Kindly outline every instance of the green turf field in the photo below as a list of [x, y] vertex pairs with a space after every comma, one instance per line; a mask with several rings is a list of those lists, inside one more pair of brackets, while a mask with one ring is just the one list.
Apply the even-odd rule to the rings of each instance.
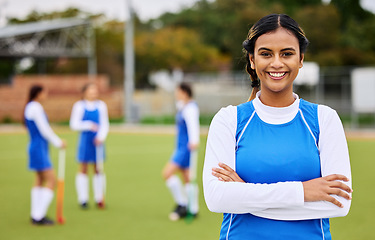
[[[174, 135], [110, 133], [107, 143], [107, 156], [108, 160], [105, 165], [105, 169], [107, 176], [107, 210], [98, 210], [91, 201], [89, 210], [82, 210], [77, 206], [74, 182], [78, 166], [75, 160], [75, 152], [77, 135], [69, 131], [59, 131], [59, 135], [68, 141], [64, 212], [67, 224], [50, 227], [42, 227], [32, 226], [29, 221], [30, 203], [30, 190], [34, 176], [32, 172], [27, 170], [26, 151], [27, 137], [26, 133], [0, 134], [0, 239], [10, 240], [15, 239], [88, 239], [92, 240], [101, 239], [159, 239], [170, 240], [196, 239], [201, 240], [218, 239], [221, 220], [221, 215], [209, 212], [205, 206], [201, 190], [200, 195], [200, 217], [188, 225], [185, 221], [173, 222], [168, 221], [168, 214], [173, 205], [171, 197], [165, 186], [161, 176], [161, 170], [173, 151]], [[375, 140], [350, 140], [349, 144], [352, 168], [354, 189], [352, 208], [348, 216], [331, 220], [333, 239], [344, 240], [364, 240], [375, 239], [375, 233], [373, 227], [375, 223], [374, 216], [375, 195], [373, 188], [375, 181]], [[200, 152], [198, 176], [201, 188], [201, 173], [204, 155], [205, 137], [202, 137], [202, 147]], [[57, 166], [57, 151], [51, 147], [54, 165]], [[48, 216], [55, 217], [55, 202], [53, 201]]]

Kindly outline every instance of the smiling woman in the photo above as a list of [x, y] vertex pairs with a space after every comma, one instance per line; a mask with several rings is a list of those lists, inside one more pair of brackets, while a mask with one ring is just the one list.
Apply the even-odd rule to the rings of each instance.
[[[284, 28], [279, 28], [276, 30], [260, 36], [255, 43], [255, 53], [249, 56], [251, 67], [257, 74], [260, 80], [262, 88], [262, 102], [267, 105], [271, 106], [284, 107], [289, 105], [294, 102], [294, 98], [292, 94], [282, 94], [287, 92], [292, 93], [293, 89], [293, 82], [303, 64], [303, 53], [300, 54], [299, 46], [297, 38], [288, 30]], [[279, 98], [280, 94], [284, 95], [283, 98]], [[274, 41], [274, 39], [278, 39], [278, 41]]]
[[293, 91], [293, 83], [303, 63], [304, 55], [308, 42], [303, 31], [293, 19], [283, 14], [272, 14], [260, 19], [251, 29], [243, 45], [246, 51], [247, 61], [247, 70], [251, 78], [253, 89], [249, 102], [236, 106], [229, 106], [220, 110], [213, 119], [209, 130], [203, 174], [203, 184], [206, 203], [210, 211], [225, 213], [221, 228], [220, 239], [287, 239], [330, 240], [329, 218], [347, 215], [351, 202], [351, 173], [346, 139], [340, 119], [334, 110], [326, 106], [314, 104], [299, 98]]

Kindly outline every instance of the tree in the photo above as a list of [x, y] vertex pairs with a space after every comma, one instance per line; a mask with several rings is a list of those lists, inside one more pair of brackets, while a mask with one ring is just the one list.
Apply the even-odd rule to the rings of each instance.
[[135, 41], [136, 67], [137, 82], [138, 86], [147, 86], [148, 74], [153, 71], [161, 69], [171, 69], [178, 68], [184, 71], [212, 71], [218, 69], [222, 65], [227, 64], [229, 58], [224, 55], [221, 55], [217, 49], [211, 46], [204, 44], [200, 37], [196, 32], [180, 27], [177, 28], [170, 27], [150, 32], [144, 32], [137, 34]]

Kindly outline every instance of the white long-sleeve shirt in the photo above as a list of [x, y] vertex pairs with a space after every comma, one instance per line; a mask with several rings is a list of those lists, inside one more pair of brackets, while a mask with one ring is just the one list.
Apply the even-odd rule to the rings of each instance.
[[199, 144], [200, 136], [199, 112], [199, 108], [195, 102], [192, 101], [188, 103], [183, 107], [182, 112], [183, 117], [185, 120], [187, 127], [188, 134], [189, 144]]
[[[327, 201], [304, 202], [304, 190], [301, 182], [281, 182], [273, 184], [259, 184], [232, 182], [222, 182], [212, 175], [212, 168], [217, 167], [220, 161], [235, 169], [235, 155], [237, 120], [237, 107], [229, 106], [220, 110], [215, 116], [210, 126], [207, 142], [203, 176], [203, 184], [206, 203], [209, 209], [214, 212], [229, 213], [249, 213], [261, 217], [280, 220], [298, 220], [327, 218], [344, 216], [349, 212], [351, 201], [338, 196], [332, 195], [345, 206], [341, 208]], [[351, 173], [347, 144], [342, 124], [336, 112], [328, 106], [318, 105], [318, 117], [320, 132], [318, 145], [320, 154], [322, 176], [333, 174], [341, 174], [347, 176], [350, 181], [345, 183], [351, 187]], [[299, 97], [295, 95], [296, 101], [290, 106], [283, 108], [277, 108], [266, 106], [259, 100], [259, 93], [253, 103], [256, 112], [262, 121], [271, 124], [283, 124], [292, 120], [298, 112], [299, 106]]]
[[33, 101], [31, 101], [26, 105], [24, 114], [26, 119], [32, 121], [34, 121], [36, 125], [42, 136], [50, 142], [56, 147], [61, 147], [63, 144], [62, 140], [56, 135], [52, 129], [49, 124], [45, 113], [42, 106], [39, 102]]
[[91, 130], [95, 123], [89, 120], [82, 120], [85, 112], [85, 107], [89, 110], [94, 110], [98, 107], [99, 113], [99, 120], [100, 124], [98, 127], [97, 139], [101, 141], [105, 141], [109, 131], [109, 122], [107, 106], [103, 101], [99, 100], [93, 101], [82, 100], [75, 103], [73, 107], [70, 119], [70, 129], [77, 131], [86, 131]]

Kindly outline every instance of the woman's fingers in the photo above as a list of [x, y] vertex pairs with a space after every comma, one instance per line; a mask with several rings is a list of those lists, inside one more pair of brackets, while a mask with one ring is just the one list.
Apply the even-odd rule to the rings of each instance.
[[334, 192], [330, 194], [332, 194], [343, 197], [344, 198], [348, 200], [351, 200], [351, 196], [347, 193], [339, 189], [334, 190], [336, 191], [332, 191]]
[[238, 175], [234, 170], [227, 165], [222, 163], [219, 163], [219, 167], [221, 168], [213, 168], [212, 171], [212, 175], [216, 177], [221, 181], [230, 182], [228, 181], [237, 182], [244, 182]]
[[213, 168], [212, 170], [212, 174], [216, 177], [220, 178], [224, 181], [233, 181], [233, 180], [230, 175], [230, 172], [221, 168]]
[[345, 207], [343, 205], [343, 204], [333, 197], [331, 196], [330, 196], [325, 200], [332, 203], [341, 208]]
[[334, 188], [340, 189], [346, 192], [351, 193], [354, 191], [347, 185], [341, 182], [337, 181], [333, 181], [329, 183], [329, 187]]
[[334, 195], [342, 197], [348, 200], [352, 199], [351, 198], [350, 193], [354, 192], [351, 188], [344, 183], [350, 180], [346, 176], [338, 174], [333, 174], [321, 178], [313, 179], [309, 181], [303, 182], [304, 189], [305, 201], [319, 201], [321, 200], [331, 202], [339, 207], [343, 207], [343, 204], [336, 199]]
[[333, 174], [329, 175], [322, 178], [328, 181], [335, 181], [339, 180], [347, 182], [350, 180], [345, 176], [340, 174]]
[[213, 168], [212, 171], [212, 175], [216, 177], [221, 181], [227, 182], [232, 181], [234, 180], [230, 177], [230, 176], [226, 174], [226, 172], [219, 168]]

